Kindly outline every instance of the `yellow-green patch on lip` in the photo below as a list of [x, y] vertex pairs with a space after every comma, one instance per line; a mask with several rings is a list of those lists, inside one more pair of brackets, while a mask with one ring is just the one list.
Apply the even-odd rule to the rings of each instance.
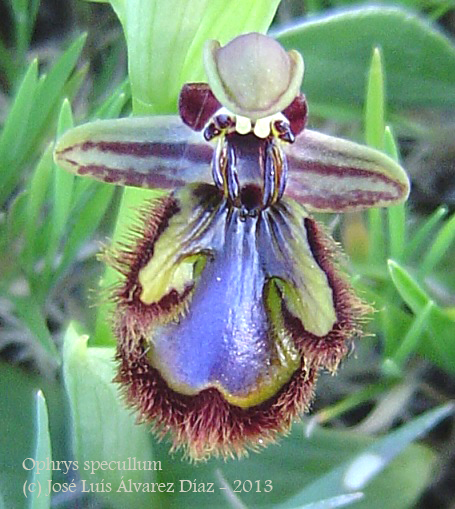
[[209, 85], [212, 91], [221, 104], [234, 113], [244, 116], [254, 121], [277, 113], [285, 109], [299, 93], [303, 76], [304, 66], [302, 56], [296, 51], [292, 50], [287, 52], [272, 38], [256, 33], [250, 33], [236, 38], [223, 48], [214, 40], [207, 41], [204, 54], [204, 62]]
[[150, 349], [147, 355], [151, 365], [155, 367], [161, 374], [170, 388], [175, 391], [183, 395], [194, 396], [206, 389], [214, 388], [218, 390], [227, 402], [241, 408], [249, 408], [263, 403], [276, 395], [285, 384], [290, 380], [292, 376], [300, 367], [300, 356], [296, 350], [290, 357], [287, 365], [272, 366], [267, 374], [253, 387], [247, 392], [243, 393], [234, 393], [226, 389], [220, 381], [214, 381], [206, 384], [196, 389], [174, 381], [164, 366], [157, 364], [156, 356], [153, 353], [153, 349]]

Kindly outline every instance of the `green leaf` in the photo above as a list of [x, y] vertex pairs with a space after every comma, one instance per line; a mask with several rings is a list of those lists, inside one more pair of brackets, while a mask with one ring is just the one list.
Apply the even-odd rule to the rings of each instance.
[[13, 199], [8, 211], [7, 222], [7, 236], [10, 246], [14, 246], [18, 238], [22, 233], [24, 226], [24, 220], [28, 197], [26, 192], [22, 192]]
[[[112, 491], [101, 495], [115, 508], [134, 507], [151, 507], [156, 494], [137, 492], [116, 492], [122, 480], [127, 484], [129, 480], [138, 483], [146, 483], [153, 482], [155, 477], [154, 467], [160, 468], [152, 462], [156, 458], [151, 447], [149, 433], [145, 427], [137, 425], [131, 412], [123, 403], [119, 395], [118, 386], [112, 382], [115, 374], [114, 348], [87, 348], [88, 337], [79, 335], [76, 331], [74, 325], [69, 325], [64, 342], [64, 381], [70, 404], [73, 425], [72, 438], [75, 459], [79, 461], [79, 472], [82, 479], [88, 482], [98, 482], [111, 483]], [[152, 469], [128, 469], [128, 458], [135, 458], [137, 462], [151, 462]], [[109, 469], [100, 469], [101, 461], [126, 461], [126, 466], [115, 464]]]
[[[82, 85], [86, 82], [90, 67], [89, 63], [84, 63], [79, 68], [75, 69], [65, 84], [62, 88], [60, 98], [74, 98]], [[52, 117], [54, 112], [51, 112]]]
[[400, 205], [392, 206], [387, 209], [387, 215], [389, 234], [389, 249], [390, 257], [397, 260], [401, 260], [405, 248], [406, 240], [406, 212], [405, 205], [401, 204]]
[[125, 79], [115, 90], [95, 111], [92, 117], [94, 119], [111, 118], [115, 118], [119, 116], [121, 111], [125, 105], [127, 101], [131, 98], [131, 92], [128, 79]]
[[390, 274], [385, 273], [387, 280], [384, 284], [389, 291], [385, 291], [382, 285], [375, 290], [365, 284], [357, 284], [356, 289], [371, 303], [378, 312], [373, 315], [374, 322], [371, 329], [384, 336], [384, 357], [391, 357], [398, 347], [399, 344], [406, 333], [412, 322], [413, 317], [402, 308], [402, 303], [398, 295], [390, 291]]
[[446, 109], [455, 106], [455, 48], [450, 40], [420, 16], [400, 8], [383, 6], [357, 8], [338, 12], [310, 20], [273, 33], [288, 49], [295, 48], [303, 54], [305, 61], [305, 75], [303, 88], [313, 111], [323, 110], [336, 114], [338, 110], [359, 112], [364, 98], [364, 78], [368, 69], [372, 47], [380, 47], [386, 64], [387, 86], [387, 104], [392, 111], [436, 107]]
[[112, 92], [112, 86], [116, 82], [112, 78], [118, 75], [119, 67], [123, 70], [123, 64], [125, 49], [125, 43], [122, 37], [116, 37], [110, 40], [108, 47], [104, 49], [102, 59], [92, 82], [92, 88], [90, 96], [91, 108], [103, 98], [106, 98], [106, 93], [110, 91]]
[[12, 11], [14, 15], [15, 35], [16, 57], [20, 66], [25, 58], [26, 52], [29, 46], [38, 9], [40, 3], [39, 0], [25, 1], [27, 0], [12, 0], [11, 2]]
[[394, 284], [403, 299], [414, 312], [417, 313], [423, 309], [427, 305], [430, 300], [429, 296], [425, 292], [405, 269], [392, 260], [388, 260], [388, 266], [391, 277]]
[[[35, 454], [32, 456], [38, 465], [45, 465], [52, 461], [51, 441], [50, 441], [48, 417], [46, 402], [42, 392], [38, 391], [36, 395], [36, 418], [35, 422], [36, 442]], [[39, 474], [34, 468], [31, 483], [38, 484], [41, 488], [28, 496], [30, 502], [29, 509], [50, 509], [51, 497], [46, 495], [46, 490], [49, 483], [52, 479], [52, 469], [44, 468]]]
[[60, 103], [66, 82], [71, 74], [84, 44], [86, 36], [81, 36], [73, 43], [58, 60], [46, 76], [42, 76], [36, 82], [36, 74], [37, 62], [32, 63], [22, 85], [8, 120], [10, 126], [6, 131], [6, 138], [0, 142], [4, 147], [0, 152], [0, 172], [4, 175], [0, 189], [0, 205], [9, 196], [17, 184], [30, 158], [33, 160], [35, 156], [34, 150], [48, 131]]
[[[26, 130], [28, 115], [34, 101], [34, 97], [37, 84], [38, 61], [34, 59], [29, 66], [27, 71], [15, 96], [14, 101], [10, 109], [7, 119], [4, 124], [0, 140], [0, 159], [3, 163], [7, 163], [13, 160], [17, 153], [21, 144], [21, 140]], [[2, 168], [2, 173], [8, 169]]]

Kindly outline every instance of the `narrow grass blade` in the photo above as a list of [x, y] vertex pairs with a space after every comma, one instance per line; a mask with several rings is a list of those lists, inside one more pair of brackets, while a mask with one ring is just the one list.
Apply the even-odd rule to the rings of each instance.
[[14, 20], [15, 38], [16, 58], [18, 59], [19, 65], [24, 61], [30, 38], [30, 34], [28, 6], [28, 2], [23, 0], [12, 0], [11, 4]]
[[72, 73], [86, 40], [86, 35], [84, 34], [78, 37], [60, 57], [46, 76], [40, 80], [31, 112], [30, 117], [32, 124], [29, 129], [29, 146], [33, 147], [40, 135], [49, 123], [50, 118], [57, 109], [58, 112], [58, 106], [63, 98], [62, 93], [66, 83]]
[[[384, 87], [383, 70], [381, 53], [379, 48], [375, 48], [373, 52], [368, 78], [365, 109], [365, 135], [367, 144], [377, 149], [382, 150], [384, 146], [384, 132], [385, 128], [384, 119]], [[377, 209], [372, 209], [368, 211], [370, 239], [369, 244], [369, 255], [370, 261], [374, 263], [382, 260], [384, 256], [384, 243], [383, 216], [381, 211]]]
[[379, 383], [369, 385], [344, 398], [340, 401], [330, 406], [325, 407], [314, 416], [314, 418], [318, 424], [326, 423], [340, 416], [350, 410], [373, 399], [388, 389], [388, 383], [383, 381]]
[[24, 224], [25, 213], [27, 202], [27, 192], [22, 192], [13, 199], [8, 211], [7, 220], [7, 239], [10, 246], [14, 246], [17, 240], [23, 232]]
[[[42, 294], [44, 296], [50, 283], [51, 274], [55, 269], [55, 259], [61, 239], [66, 229], [72, 203], [72, 198], [75, 176], [64, 171], [54, 164], [53, 193], [53, 205], [51, 215], [49, 219], [52, 226], [46, 256], [46, 263], [42, 278], [43, 281]], [[60, 135], [65, 131], [73, 126], [73, 121], [70, 103], [65, 99], [61, 107], [57, 130], [57, 134]]]
[[386, 124], [384, 134], [384, 150], [390, 157], [396, 161], [400, 160], [399, 159], [399, 154], [397, 145], [391, 127]]
[[38, 221], [44, 205], [48, 189], [53, 167], [53, 158], [52, 156], [53, 146], [49, 145], [37, 165], [31, 179], [30, 186], [27, 193], [27, 204], [25, 222], [24, 266], [30, 275], [33, 271], [33, 262], [36, 258], [35, 253], [35, 243], [38, 230]]
[[441, 228], [432, 242], [420, 266], [419, 274], [423, 277], [430, 273], [441, 260], [455, 240], [455, 214], [453, 214], [445, 223]]
[[430, 298], [426, 293], [411, 276], [401, 267], [395, 262], [390, 259], [388, 263], [390, 273], [395, 286], [403, 299], [406, 303], [416, 315], [421, 314], [427, 305], [431, 308], [428, 311], [427, 319], [422, 325], [428, 333], [429, 342], [421, 342], [419, 350], [428, 358], [449, 372], [455, 372], [455, 321], [451, 318], [449, 314], [432, 302]]
[[403, 299], [414, 312], [418, 312], [425, 307], [429, 300], [429, 297], [426, 293], [418, 284], [406, 270], [393, 260], [388, 260], [388, 266], [391, 277], [394, 284]]
[[[51, 443], [49, 431], [48, 413], [45, 399], [42, 392], [38, 391], [36, 395], [36, 407], [35, 428], [36, 444], [35, 453], [33, 459], [40, 465], [45, 465], [52, 461], [52, 456]], [[47, 496], [45, 491], [52, 478], [52, 469], [43, 468], [38, 475], [34, 468], [31, 482], [41, 486], [39, 493], [38, 490], [28, 495], [29, 501], [29, 509], [50, 509], [51, 495]]]
[[120, 38], [118, 38], [114, 41], [112, 41], [107, 52], [106, 52], [101, 65], [98, 67], [95, 79], [93, 81], [91, 96], [91, 103], [95, 104], [99, 102], [100, 98], [106, 97], [106, 91], [112, 90], [113, 79], [118, 73], [119, 65], [124, 59], [124, 41]]
[[443, 205], [437, 209], [427, 218], [413, 235], [410, 240], [410, 241], [405, 249], [404, 255], [404, 259], [409, 259], [412, 255], [416, 255], [425, 242], [428, 242], [428, 238], [432, 231], [444, 218], [447, 214], [448, 210], [447, 206]]
[[119, 116], [121, 111], [131, 96], [131, 93], [128, 79], [126, 79], [100, 106], [96, 109], [92, 116], [93, 119], [111, 118], [115, 118]]
[[35, 58], [29, 66], [20, 85], [4, 125], [0, 139], [0, 160], [9, 162], [13, 160], [20, 146], [21, 138], [25, 130], [30, 110], [33, 104], [38, 81], [38, 62]]
[[9, 117], [9, 127], [4, 132], [5, 137], [0, 143], [0, 170], [2, 174], [6, 171], [6, 178], [2, 177], [2, 185], [0, 189], [0, 205], [4, 203], [5, 199], [9, 196], [16, 185], [21, 175], [20, 169], [28, 159], [33, 156], [33, 152], [39, 142], [52, 124], [51, 120], [55, 117], [55, 113], [62, 98], [62, 94], [66, 83], [73, 70], [85, 40], [85, 35], [77, 39], [59, 59], [47, 76], [43, 76], [37, 81], [37, 61], [32, 63], [27, 73]]
[[384, 120], [385, 110], [385, 101], [384, 82], [382, 58], [380, 49], [377, 46], [373, 51], [368, 78], [365, 111], [365, 136], [367, 144], [381, 151], [384, 147], [384, 140], [385, 124]]
[[[71, 209], [73, 188], [75, 179], [73, 175], [56, 167], [54, 174], [54, 203], [52, 220], [54, 225], [55, 236], [58, 237], [62, 234], [68, 219]], [[60, 112], [57, 131], [58, 136], [73, 126], [73, 120], [71, 106], [68, 100], [64, 100]]]
[[401, 369], [408, 358], [417, 348], [419, 342], [425, 330], [425, 327], [431, 312], [434, 307], [433, 301], [429, 300], [423, 309], [416, 316], [411, 326], [399, 346], [391, 360]]
[[86, 81], [90, 68], [89, 63], [85, 63], [79, 68], [74, 70], [73, 72], [63, 87], [60, 97], [72, 99], [77, 93], [80, 88]]
[[2, 183], [0, 190], [0, 204], [1, 206], [14, 188], [21, 177], [21, 173], [18, 169], [17, 162], [18, 152], [22, 147], [22, 141], [27, 131], [27, 127], [29, 120], [29, 114], [36, 95], [37, 82], [37, 72], [38, 64], [35, 59], [30, 65], [23, 79], [4, 125], [2, 133], [0, 137], [0, 172]]
[[389, 249], [390, 257], [397, 260], [402, 260], [406, 242], [406, 214], [404, 204], [399, 204], [401, 205], [392, 206], [387, 209], [387, 215], [389, 234]]

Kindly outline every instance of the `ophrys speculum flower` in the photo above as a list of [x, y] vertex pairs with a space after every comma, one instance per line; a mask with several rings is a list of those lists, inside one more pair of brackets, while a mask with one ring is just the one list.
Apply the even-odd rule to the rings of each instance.
[[400, 166], [378, 151], [305, 129], [307, 106], [300, 89], [304, 64], [298, 52], [285, 52], [273, 39], [254, 33], [236, 38], [224, 48], [210, 41], [205, 57], [209, 84], [185, 84], [179, 102], [180, 115], [93, 122], [71, 130], [60, 139], [55, 151], [57, 163], [71, 171], [116, 184], [177, 190], [152, 202], [142, 215], [143, 223], [134, 243], [114, 256], [114, 265], [125, 276], [114, 297], [117, 305], [113, 324], [118, 340], [118, 380], [122, 385], [127, 399], [161, 435], [171, 432], [175, 447], [183, 446], [192, 458], [199, 459], [215, 455], [237, 455], [275, 440], [277, 433], [288, 430], [293, 419], [308, 409], [319, 369], [334, 371], [347, 352], [367, 310], [337, 266], [338, 247], [308, 211], [341, 212], [388, 205], [405, 200], [409, 191], [408, 179]]

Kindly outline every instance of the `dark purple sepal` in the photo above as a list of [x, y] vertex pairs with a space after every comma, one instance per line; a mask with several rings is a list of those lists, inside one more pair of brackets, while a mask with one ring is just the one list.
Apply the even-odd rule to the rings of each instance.
[[208, 85], [204, 83], [194, 83], [190, 84], [186, 84], [182, 87], [179, 98], [179, 110], [180, 116], [183, 122], [194, 130], [198, 131], [202, 130], [209, 120], [221, 106]]
[[301, 133], [304, 129], [306, 125], [307, 121], [308, 109], [306, 100], [305, 95], [301, 93], [295, 98], [289, 106], [285, 108], [282, 112], [289, 122], [293, 134], [296, 136]]

